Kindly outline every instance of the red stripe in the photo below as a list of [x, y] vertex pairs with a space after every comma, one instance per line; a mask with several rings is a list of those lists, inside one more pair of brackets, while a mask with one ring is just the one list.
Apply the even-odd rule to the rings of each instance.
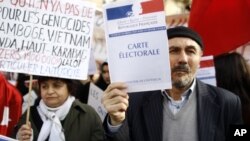
[[212, 60], [203, 60], [205, 61], [201, 61], [200, 64], [200, 68], [211, 67], [215, 66], [214, 65], [214, 61]]
[[150, 0], [152, 1], [143, 2], [141, 3], [143, 10], [143, 14], [145, 14], [155, 12], [164, 11], [164, 7], [163, 0]]

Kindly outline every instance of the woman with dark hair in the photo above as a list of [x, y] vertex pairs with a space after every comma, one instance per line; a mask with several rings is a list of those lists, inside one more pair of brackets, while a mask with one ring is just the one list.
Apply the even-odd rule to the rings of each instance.
[[95, 86], [97, 86], [103, 90], [105, 90], [110, 83], [110, 78], [108, 64], [107, 62], [103, 62], [100, 67], [101, 74], [100, 75], [95, 84], [97, 85]]
[[87, 105], [80, 102], [74, 97], [75, 93], [75, 85], [74, 80], [60, 78], [46, 77], [38, 77], [39, 95], [41, 99], [37, 105], [31, 107], [30, 112], [30, 124], [25, 124], [26, 118], [26, 112], [22, 117], [18, 124], [15, 136], [16, 136], [18, 140], [22, 141], [26, 140], [43, 141], [80, 141], [84, 140], [89, 141], [100, 141], [104, 140], [104, 132], [102, 127], [102, 123], [100, 118], [93, 108]]
[[239, 53], [234, 52], [232, 53], [228, 53], [217, 56], [214, 60], [215, 60], [216, 78], [217, 82], [217, 86], [228, 90], [234, 93], [240, 97], [242, 106], [242, 113], [245, 124], [250, 124], [250, 71], [248, 65], [246, 61]]

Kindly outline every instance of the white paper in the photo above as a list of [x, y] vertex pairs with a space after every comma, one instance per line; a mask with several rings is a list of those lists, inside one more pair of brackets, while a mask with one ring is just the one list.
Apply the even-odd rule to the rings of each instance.
[[[123, 82], [127, 83], [128, 87], [128, 92], [147, 91], [152, 90], [167, 89], [171, 88], [171, 80], [169, 60], [168, 40], [166, 30], [165, 15], [163, 9], [159, 11], [144, 14], [142, 11], [146, 10], [146, 9], [140, 11], [140, 3], [136, 2], [134, 3], [126, 1], [121, 3], [114, 3], [106, 5], [104, 11], [104, 16], [108, 54], [109, 70], [110, 72], [111, 82]], [[135, 9], [136, 12], [131, 12]]]

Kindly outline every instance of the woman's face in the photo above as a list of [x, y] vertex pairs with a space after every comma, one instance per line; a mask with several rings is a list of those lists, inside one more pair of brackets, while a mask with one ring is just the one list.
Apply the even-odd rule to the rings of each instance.
[[47, 106], [53, 108], [59, 107], [60, 106], [65, 102], [69, 95], [69, 91], [66, 83], [64, 82], [63, 81], [50, 79], [51, 80], [47, 80], [41, 83], [40, 86], [41, 95], [42, 99]]

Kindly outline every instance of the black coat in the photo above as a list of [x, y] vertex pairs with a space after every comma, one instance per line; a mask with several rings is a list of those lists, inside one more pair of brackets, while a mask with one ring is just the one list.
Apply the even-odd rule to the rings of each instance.
[[[198, 133], [199, 141], [223, 141], [228, 140], [230, 131], [229, 130], [229, 126], [232, 124], [242, 124], [241, 105], [239, 97], [232, 93], [226, 90], [205, 84], [197, 79], [196, 87], [197, 97]], [[131, 92], [129, 100], [129, 107], [127, 111], [126, 119], [125, 124], [121, 128], [117, 134], [110, 134], [107, 129], [106, 121], [104, 121], [104, 125], [106, 132], [111, 140], [116, 141], [129, 141], [162, 141], [163, 117], [163, 97], [160, 91], [152, 91], [148, 92], [132, 93]]]
[[[99, 116], [92, 107], [88, 106], [89, 105], [84, 104], [77, 100], [76, 99], [73, 103], [69, 112], [65, 118], [63, 122], [61, 120], [64, 131], [66, 141], [103, 141], [105, 138], [101, 120]], [[30, 110], [31, 110], [30, 117], [31, 126], [33, 130], [33, 141], [36, 141], [39, 135], [40, 130], [42, 126], [42, 120], [39, 115], [37, 111], [36, 106], [32, 106]], [[26, 112], [25, 112], [16, 127], [16, 130], [13, 136], [14, 137], [16, 137], [17, 132], [20, 127], [26, 122]]]

